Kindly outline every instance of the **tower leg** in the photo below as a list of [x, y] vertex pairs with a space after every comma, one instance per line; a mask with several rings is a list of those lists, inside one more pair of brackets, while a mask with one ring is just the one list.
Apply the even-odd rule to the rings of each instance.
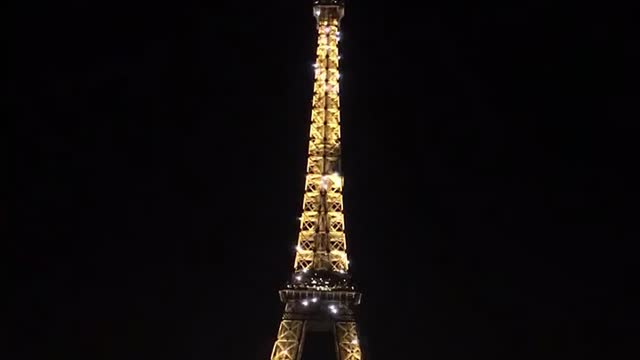
[[355, 322], [335, 322], [336, 326], [335, 331], [338, 348], [339, 360], [362, 360], [362, 353], [360, 348], [356, 324]]
[[271, 360], [299, 360], [302, 338], [304, 331], [304, 321], [296, 320], [282, 320], [279, 327], [277, 339], [276, 340], [272, 351]]

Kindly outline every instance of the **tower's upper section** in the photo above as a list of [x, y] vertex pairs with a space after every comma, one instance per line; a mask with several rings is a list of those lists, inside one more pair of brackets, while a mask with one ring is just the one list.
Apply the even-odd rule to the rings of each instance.
[[344, 1], [342, 0], [314, 0], [314, 6], [335, 6], [344, 7]]
[[[315, 0], [314, 5], [314, 15], [317, 20], [317, 37], [316, 60], [314, 66], [314, 86], [313, 90], [306, 179], [299, 233], [294, 266], [294, 283], [315, 288], [326, 286], [331, 287], [339, 283], [343, 285], [349, 267], [344, 229], [343, 200], [342, 194], [343, 180], [340, 169], [341, 153], [339, 83], [340, 75], [338, 70], [339, 62], [340, 21], [343, 15], [343, 1], [335, 0]], [[319, 271], [327, 275], [322, 280], [310, 275]], [[328, 281], [327, 276], [333, 279]]]
[[344, 14], [344, 0], [314, 0], [314, 15], [319, 22], [323, 20], [334, 20], [340, 21]]

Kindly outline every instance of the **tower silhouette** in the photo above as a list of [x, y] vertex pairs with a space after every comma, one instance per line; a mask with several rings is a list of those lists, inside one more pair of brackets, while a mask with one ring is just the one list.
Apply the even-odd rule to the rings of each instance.
[[309, 146], [302, 212], [293, 273], [285, 288], [279, 291], [280, 298], [285, 306], [270, 360], [301, 360], [305, 338], [315, 332], [329, 332], [333, 334], [337, 358], [341, 360], [363, 360], [353, 308], [360, 303], [361, 295], [351, 283], [345, 233], [342, 192], [344, 180], [340, 172], [341, 149], [339, 91], [339, 60], [340, 22], [344, 14], [344, 2], [340, 0], [315, 0], [313, 12], [317, 22], [317, 44]]

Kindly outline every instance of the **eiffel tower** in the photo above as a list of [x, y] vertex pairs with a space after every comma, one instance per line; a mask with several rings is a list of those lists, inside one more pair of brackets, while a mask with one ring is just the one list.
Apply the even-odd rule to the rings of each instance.
[[315, 332], [331, 332], [333, 336], [337, 357], [341, 360], [363, 360], [353, 308], [360, 303], [361, 295], [351, 283], [345, 235], [342, 192], [344, 180], [340, 173], [340, 139], [339, 74], [338, 70], [339, 58], [340, 22], [344, 14], [344, 4], [342, 0], [315, 0], [313, 10], [317, 23], [317, 42], [314, 89], [312, 104], [310, 135], [304, 197], [293, 273], [285, 288], [279, 291], [280, 299], [285, 305], [284, 311], [270, 360], [301, 360], [305, 338]]

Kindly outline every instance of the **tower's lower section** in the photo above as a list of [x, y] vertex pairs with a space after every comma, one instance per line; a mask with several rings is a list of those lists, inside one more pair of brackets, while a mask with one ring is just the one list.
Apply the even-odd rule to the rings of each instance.
[[358, 337], [357, 326], [353, 312], [352, 307], [360, 303], [360, 294], [353, 291], [346, 291], [330, 292], [307, 290], [281, 290], [280, 295], [282, 300], [286, 305], [271, 356], [271, 360], [300, 360], [303, 354], [305, 337], [312, 336], [314, 332], [332, 332], [334, 340], [336, 358], [340, 360], [363, 360], [362, 353]]
[[314, 331], [329, 331], [333, 332], [335, 341], [337, 359], [342, 360], [363, 360], [358, 338], [356, 321], [333, 321], [326, 324], [319, 324], [312, 320], [287, 320], [283, 319], [280, 324], [278, 332], [278, 336], [273, 348], [271, 360], [300, 360], [304, 349], [304, 340], [306, 336], [312, 336]]

